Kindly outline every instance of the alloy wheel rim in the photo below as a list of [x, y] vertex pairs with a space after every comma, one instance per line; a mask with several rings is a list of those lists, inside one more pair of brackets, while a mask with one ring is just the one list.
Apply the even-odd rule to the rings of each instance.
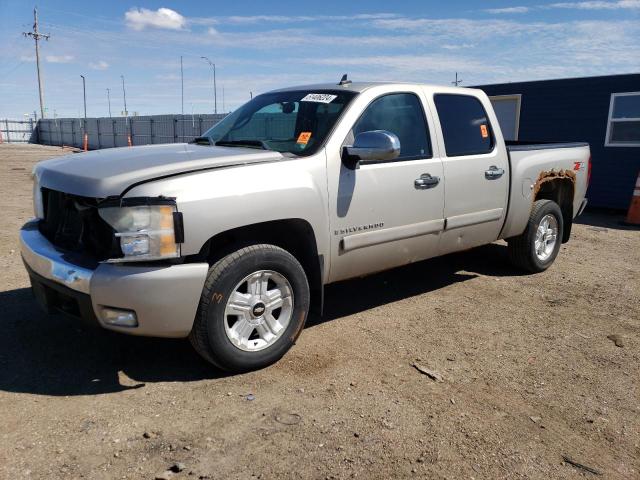
[[536, 256], [541, 261], [545, 261], [549, 259], [553, 253], [556, 245], [558, 232], [558, 222], [554, 215], [550, 214], [546, 214], [541, 220], [537, 228], [534, 246]]
[[243, 351], [254, 352], [262, 350], [271, 346], [282, 336], [291, 320], [294, 302], [293, 291], [289, 282], [283, 275], [272, 270], [261, 270], [252, 273], [243, 278], [233, 289], [225, 306], [224, 321], [225, 331], [228, 338], [235, 347]]

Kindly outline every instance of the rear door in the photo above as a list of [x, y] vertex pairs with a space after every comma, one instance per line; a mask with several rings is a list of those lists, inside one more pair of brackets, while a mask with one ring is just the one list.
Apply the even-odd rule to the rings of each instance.
[[509, 183], [509, 170], [508, 157], [499, 126], [487, 98], [474, 95], [469, 90], [459, 94], [457, 89], [449, 89], [444, 93], [436, 93], [432, 96], [439, 125], [444, 176], [446, 183], [444, 204], [445, 230], [441, 236], [439, 250], [441, 254], [489, 243], [497, 239], [505, 218]]

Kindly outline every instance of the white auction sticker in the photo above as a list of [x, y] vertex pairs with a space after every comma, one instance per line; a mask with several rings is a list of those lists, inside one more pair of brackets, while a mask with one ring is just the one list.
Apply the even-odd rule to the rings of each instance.
[[302, 102], [312, 102], [325, 103], [329, 103], [335, 99], [337, 95], [317, 93], [310, 93], [301, 99]]

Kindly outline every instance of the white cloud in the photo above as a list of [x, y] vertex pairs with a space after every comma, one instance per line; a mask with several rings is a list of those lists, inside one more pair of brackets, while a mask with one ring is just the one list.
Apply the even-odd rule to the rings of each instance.
[[105, 60], [101, 60], [97, 62], [90, 62], [89, 65], [90, 68], [96, 70], [104, 70], [108, 69], [110, 65]]
[[448, 50], [454, 50], [467, 49], [476, 47], [476, 44], [470, 43], [464, 43], [460, 44], [443, 44], [439, 46], [442, 48]]
[[521, 6], [514, 7], [497, 8], [487, 9], [483, 10], [489, 13], [496, 14], [500, 14], [527, 13], [530, 9], [529, 7]]
[[161, 29], [178, 30], [184, 29], [187, 21], [184, 16], [173, 10], [168, 8], [160, 8], [155, 11], [143, 8], [132, 8], [125, 13], [125, 21], [128, 27], [134, 30], [141, 31], [148, 27]]
[[545, 5], [531, 6], [533, 7], [520, 6], [486, 9], [483, 11], [493, 14], [511, 14], [526, 13], [533, 10], [560, 9], [591, 10], [612, 10], [635, 9], [640, 9], [640, 0], [619, 0], [615, 1], [595, 0], [589, 0], [587, 1], [559, 2]]
[[31, 55], [24, 55], [20, 56], [20, 61], [23, 62], [35, 62], [36, 59], [35, 56]]
[[617, 1], [591, 1], [569, 2], [554, 3], [544, 7], [545, 8], [579, 9], [586, 10], [609, 10], [632, 9], [640, 9], [640, 0], [621, 0]]
[[323, 22], [337, 22], [360, 21], [393, 18], [399, 17], [399, 14], [387, 13], [362, 13], [364, 14], [344, 15], [243, 15], [220, 17], [189, 18], [188, 23], [196, 25], [227, 24], [242, 25], [248, 25], [261, 23], [265, 24], [284, 23]]
[[61, 63], [59, 64], [69, 63], [73, 61], [74, 60], [74, 56], [70, 55], [47, 55], [45, 58], [48, 63]]

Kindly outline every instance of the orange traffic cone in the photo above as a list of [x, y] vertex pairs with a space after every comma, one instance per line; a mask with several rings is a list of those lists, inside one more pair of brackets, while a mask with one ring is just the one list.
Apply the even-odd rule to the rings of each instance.
[[130, 134], [128, 134], [127, 138], [128, 146], [131, 147], [132, 145], [132, 139]]
[[88, 151], [88, 134], [86, 133], [84, 134], [83, 143], [83, 148], [85, 152]]
[[625, 223], [632, 225], [640, 225], [640, 171], [639, 173], [636, 182], [634, 191], [629, 208]]

